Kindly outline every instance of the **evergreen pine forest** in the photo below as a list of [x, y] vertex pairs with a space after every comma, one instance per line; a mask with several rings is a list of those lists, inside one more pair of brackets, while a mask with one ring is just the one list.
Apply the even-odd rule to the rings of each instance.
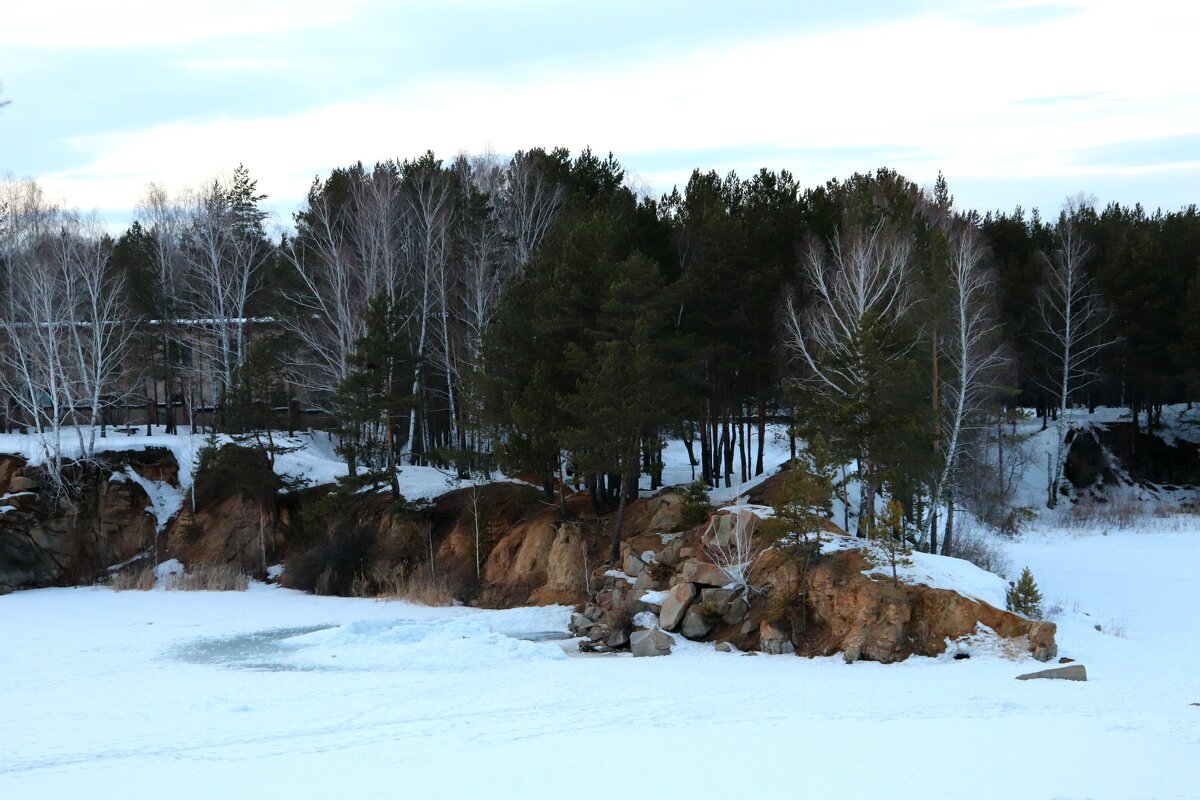
[[[335, 432], [352, 477], [391, 483], [404, 464], [435, 464], [464, 476], [501, 472], [540, 484], [552, 503], [560, 481], [589, 492], [597, 509], [618, 509], [645, 475], [660, 486], [664, 440], [683, 439], [703, 484], [730, 487], [762, 474], [767, 436], [786, 436], [799, 463], [812, 463], [811, 443], [820, 442], [821, 462], [848, 468], [864, 487], [858, 520], [835, 520], [849, 528], [868, 525], [877, 500], [896, 503], [915, 530], [958, 501], [1000, 526], [1012, 513], [1002, 456], [1024, 414], [1051, 426], [1099, 405], [1127, 407], [1142, 430], [1153, 430], [1165, 405], [1191, 402], [1200, 390], [1200, 215], [1195, 207], [1147, 210], [1070, 197], [1060, 209], [973, 210], [955, 206], [950, 175], [925, 188], [886, 167], [804, 187], [786, 169], [743, 176], [695, 170], [687, 183], [657, 198], [634, 192], [617, 157], [558, 148], [498, 157], [419, 158], [342, 168], [314, 180], [306, 200], [279, 234], [248, 169], [177, 194], [150, 185], [129, 227], [115, 235], [75, 210], [54, 207], [35, 183], [7, 180], [0, 203], [0, 269], [7, 287], [3, 342], [9, 428], [47, 425], [40, 395], [64, 386], [56, 420], [165, 425], [169, 434], [187, 423], [239, 435], [313, 425]], [[59, 321], [108, 333], [93, 337], [77, 367], [38, 362], [38, 326]]]

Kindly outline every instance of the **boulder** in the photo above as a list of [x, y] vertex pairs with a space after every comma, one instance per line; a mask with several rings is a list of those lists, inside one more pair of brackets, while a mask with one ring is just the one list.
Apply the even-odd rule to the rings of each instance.
[[734, 517], [729, 514], [721, 513], [713, 517], [703, 535], [703, 541], [706, 546], [723, 548], [729, 546], [734, 524]]
[[572, 613], [569, 625], [569, 630], [577, 635], [585, 635], [589, 629], [595, 625], [595, 621], [580, 613]]
[[715, 651], [726, 653], [738, 652], [738, 649], [734, 645], [729, 642], [718, 642], [715, 647]]
[[633, 552], [629, 551], [625, 557], [623, 565], [625, 573], [631, 577], [635, 578], [641, 574], [646, 564]]
[[676, 537], [666, 544], [660, 549], [656, 550], [655, 558], [656, 562], [669, 567], [676, 567], [681, 561], [680, 551], [683, 545], [683, 541], [681, 537]]
[[739, 596], [730, 601], [728, 610], [722, 616], [722, 622], [727, 625], [735, 625], [742, 622], [746, 617], [749, 610], [749, 606], [746, 600]]
[[686, 611], [684, 616], [680, 631], [685, 638], [696, 640], [701, 639], [708, 634], [712, 627], [706, 616], [702, 613], [694, 605]]
[[660, 625], [667, 630], [674, 630], [681, 622], [685, 613], [697, 595], [696, 587], [690, 583], [679, 583], [667, 595], [662, 604], [660, 615]]
[[649, 569], [642, 569], [638, 574], [632, 588], [636, 590], [654, 590], [657, 586], [657, 581], [654, 580]]
[[1045, 679], [1078, 681], [1087, 682], [1086, 667], [1081, 664], [1070, 664], [1072, 665], [1038, 671], [1017, 676], [1016, 680], [1028, 680]]
[[700, 603], [704, 606], [707, 611], [711, 611], [714, 615], [722, 616], [729, 611], [734, 594], [734, 590], [714, 588], [705, 588], [700, 591]]
[[586, 635], [588, 638], [595, 642], [607, 639], [612, 632], [611, 626], [601, 623], [592, 626], [587, 630]]
[[723, 569], [714, 564], [693, 559], [684, 563], [681, 573], [681, 577], [685, 581], [712, 587], [722, 587], [729, 583], [730, 579]]
[[669, 655], [675, 639], [660, 629], [634, 631], [630, 636], [630, 644], [633, 657], [649, 657]]
[[614, 628], [605, 640], [605, 644], [611, 648], [619, 648], [624, 646], [629, 643], [629, 633], [627, 629], [623, 627]]
[[777, 625], [766, 620], [762, 620], [759, 627], [760, 645], [759, 649], [765, 653], [775, 655], [791, 654], [795, 652], [795, 647], [787, 633]]
[[10, 480], [9, 489], [10, 493], [32, 492], [40, 489], [40, 482], [35, 478], [23, 475], [16, 475]]
[[32, 492], [22, 492], [8, 497], [3, 503], [10, 505], [19, 510], [28, 513], [37, 513], [39, 507], [38, 496]]
[[664, 493], [651, 501], [654, 505], [653, 514], [649, 522], [648, 529], [652, 531], [668, 531], [673, 530], [680, 525], [681, 515], [682, 495], [675, 493]]

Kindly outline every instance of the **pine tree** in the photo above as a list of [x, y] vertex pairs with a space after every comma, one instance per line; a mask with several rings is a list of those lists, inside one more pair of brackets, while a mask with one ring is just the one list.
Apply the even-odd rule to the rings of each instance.
[[607, 472], [618, 476], [618, 509], [612, 537], [611, 560], [618, 560], [624, 508], [627, 498], [636, 497], [637, 480], [641, 471], [643, 443], [660, 441], [660, 432], [671, 423], [675, 410], [673, 369], [669, 357], [669, 316], [660, 312], [663, 284], [658, 264], [639, 252], [613, 266], [607, 276], [610, 280], [594, 324], [592, 353], [585, 355], [578, 347], [571, 355], [583, 377], [565, 403], [572, 420], [562, 434], [575, 464], [587, 474], [598, 475]]
[[393, 499], [399, 500], [397, 452], [411, 432], [404, 429], [405, 413], [413, 399], [411, 392], [415, 361], [404, 326], [404, 315], [394, 300], [381, 292], [371, 303], [365, 315], [366, 333], [356, 344], [350, 370], [333, 398], [338, 418], [340, 439], [339, 452], [346, 460], [351, 478], [356, 477], [359, 463], [365, 466], [372, 475], [384, 474], [390, 485]]
[[709, 487], [705, 481], [699, 479], [691, 482], [684, 489], [682, 493], [680, 520], [682, 525], [686, 527], [693, 527], [705, 521], [708, 517], [712, 509]]
[[1030, 568], [1026, 566], [1017, 582], [1010, 582], [1009, 588], [1006, 599], [1008, 610], [1031, 619], [1041, 619], [1043, 615], [1041, 604], [1043, 599]]
[[912, 550], [908, 541], [903, 505], [893, 497], [888, 503], [884, 512], [875, 519], [868, 527], [868, 538], [870, 545], [865, 552], [869, 561], [877, 567], [890, 567], [894, 584], [898, 582], [898, 571], [900, 567], [910, 567], [913, 563], [911, 558]]

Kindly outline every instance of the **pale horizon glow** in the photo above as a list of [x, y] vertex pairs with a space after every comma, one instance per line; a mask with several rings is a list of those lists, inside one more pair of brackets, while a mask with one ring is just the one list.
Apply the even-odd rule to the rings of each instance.
[[124, 226], [149, 181], [181, 190], [246, 164], [282, 222], [298, 207], [313, 179], [338, 166], [434, 153], [447, 159], [462, 151], [506, 153], [535, 146], [611, 151], [655, 195], [683, 184], [694, 167], [749, 174], [761, 167], [790, 169], [805, 187], [886, 165], [927, 186], [943, 171], [961, 208], [1057, 210], [1064, 198], [1082, 191], [1108, 201], [1173, 209], [1194, 202], [1200, 169], [1200, 93], [1191, 61], [1200, 12], [1193, 4], [1096, 2], [850, 3], [836, 12], [814, 3], [750, 2], [738, 6], [668, 1], [650, 11], [635, 2], [616, 2], [602, 10], [591, 4], [524, 0], [507, 4], [398, 2], [214, 2], [199, 10], [139, 1], [104, 5], [46, 1], [6, 12], [0, 32], [0, 79], [8, 105], [0, 113], [0, 172], [39, 179], [52, 199], [101, 213], [113, 226]]

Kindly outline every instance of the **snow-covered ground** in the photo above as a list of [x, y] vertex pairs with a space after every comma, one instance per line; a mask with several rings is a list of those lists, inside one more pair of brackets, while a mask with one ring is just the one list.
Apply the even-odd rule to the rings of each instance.
[[[581, 655], [554, 635], [566, 629], [567, 609], [488, 611], [309, 596], [256, 583], [244, 593], [123, 592], [89, 588], [27, 591], [0, 598], [0, 798], [116, 797], [521, 797], [624, 794], [672, 797], [810, 796], [815, 797], [1200, 798], [1200, 616], [1200, 521], [1193, 517], [1151, 518], [1127, 531], [1054, 526], [1052, 514], [1016, 541], [999, 540], [1014, 571], [1031, 566], [1059, 628], [1060, 652], [1087, 665], [1090, 682], [1015, 681], [1015, 675], [1045, 666], [979, 646], [969, 660], [917, 658], [895, 665], [728, 654], [682, 640], [668, 659]], [[1001, 602], [1004, 582], [963, 562], [917, 555], [907, 577]], [[317, 482], [333, 481], [345, 469], [322, 433], [298, 436], [299, 450], [279, 458], [278, 470]], [[1044, 498], [1044, 460], [1053, 440], [1032, 420], [1022, 424], [1030, 467], [1017, 493], [1035, 508]], [[110, 436], [102, 449], [168, 446], [180, 462], [185, 491], [203, 437], [169, 436]], [[400, 482], [408, 498], [432, 497], [457, 485], [436, 469], [405, 467]], [[667, 485], [687, 483], [692, 475], [682, 443], [670, 442], [665, 453]], [[766, 445], [769, 471], [787, 458], [787, 437], [773, 428]], [[36, 454], [22, 436], [0, 435], [0, 451]], [[149, 512], [159, 517], [182, 498], [162, 489]], [[1169, 418], [1171, 430], [1191, 431], [1181, 412]], [[717, 502], [733, 502], [737, 487], [712, 493]], [[1118, 413], [1101, 410], [1090, 422], [1117, 420]]]
[[1200, 791], [1200, 623], [1200, 525], [1172, 530], [1084, 535], [1068, 531], [1033, 532], [1009, 548], [1014, 567], [1031, 566], [1049, 602], [1058, 604], [1061, 652], [1087, 664], [1090, 682], [1016, 681], [1013, 676], [1044, 665], [977, 652], [971, 660], [915, 659], [895, 665], [715, 653], [710, 647], [683, 643], [668, 659], [568, 655], [545, 633], [566, 628], [565, 608], [493, 612], [309, 596], [259, 585], [244, 593], [123, 592], [89, 588], [28, 591], [0, 597], [0, 798], [396, 797], [691, 796], [1066, 798], [1195, 798]]

